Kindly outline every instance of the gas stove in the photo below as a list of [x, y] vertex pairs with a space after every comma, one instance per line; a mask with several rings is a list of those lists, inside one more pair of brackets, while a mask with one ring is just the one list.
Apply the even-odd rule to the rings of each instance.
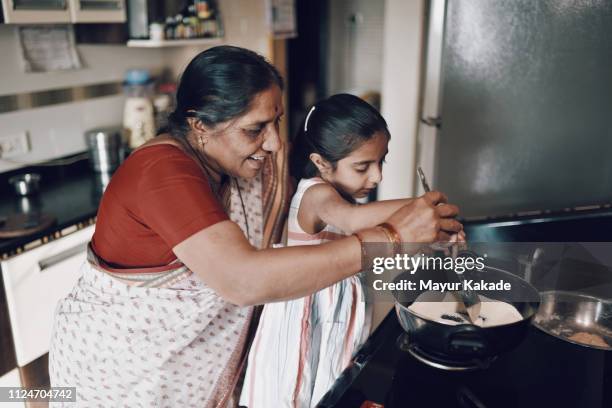
[[397, 339], [396, 344], [399, 349], [408, 353], [414, 358], [422, 363], [435, 368], [447, 371], [469, 371], [489, 368], [492, 362], [496, 360], [497, 356], [490, 357], [474, 358], [470, 357], [464, 358], [452, 358], [431, 353], [411, 342], [408, 333], [401, 333]]
[[557, 339], [532, 326], [524, 341], [514, 350], [482, 365], [468, 366], [437, 361], [409, 347], [409, 341], [392, 310], [356, 356], [351, 366], [347, 369], [320, 403], [318, 407], [426, 407], [529, 408], [533, 407], [578, 408], [612, 408], [612, 353], [579, 346]]

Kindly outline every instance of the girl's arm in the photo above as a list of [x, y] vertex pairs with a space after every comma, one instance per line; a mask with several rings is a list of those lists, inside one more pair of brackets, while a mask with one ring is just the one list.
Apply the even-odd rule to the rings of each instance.
[[334, 187], [328, 184], [318, 184], [311, 187], [305, 192], [299, 209], [298, 220], [303, 221], [308, 225], [314, 223], [316, 226], [318, 220], [336, 227], [347, 233], [352, 233], [367, 228], [373, 227], [384, 222], [401, 207], [412, 202], [412, 198], [379, 201], [361, 205], [352, 204], [346, 201], [337, 191]]
[[[219, 295], [232, 303], [243, 306], [297, 298], [316, 292], [361, 270], [361, 248], [358, 238], [352, 236], [321, 245], [305, 246], [258, 250], [251, 246], [238, 226], [230, 221], [222, 221], [198, 232], [172, 248], [178, 258]], [[433, 192], [412, 201], [392, 215], [387, 221], [394, 226], [406, 241], [427, 243], [449, 238], [443, 230], [458, 232], [463, 228], [459, 222], [449, 219], [441, 219], [435, 205], [446, 200], [440, 192]], [[384, 232], [377, 229], [368, 229], [360, 232], [365, 242], [388, 242]], [[448, 205], [455, 210], [454, 216], [458, 211], [457, 207]]]

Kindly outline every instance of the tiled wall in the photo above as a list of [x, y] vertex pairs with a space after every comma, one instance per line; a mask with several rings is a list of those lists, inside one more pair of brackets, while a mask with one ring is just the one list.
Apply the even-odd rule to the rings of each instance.
[[74, 86], [78, 85], [121, 80], [126, 69], [132, 67], [144, 67], [157, 68], [163, 65], [163, 54], [160, 49], [134, 49], [119, 45], [77, 45], [78, 51], [81, 57], [84, 67], [79, 70], [50, 72], [46, 73], [24, 73], [21, 60], [19, 44], [15, 26], [11, 25], [0, 25], [0, 50], [4, 60], [0, 66], [0, 95]]
[[[86, 130], [95, 127], [121, 124], [122, 118], [123, 96], [110, 96], [85, 101], [69, 103], [0, 114], [0, 135], [9, 135], [16, 132], [27, 131], [30, 139], [31, 150], [28, 154], [8, 160], [0, 160], [0, 172], [4, 172], [34, 161], [46, 160], [85, 150], [83, 135]], [[133, 67], [148, 68], [152, 70], [160, 70], [165, 62], [163, 53], [158, 49], [129, 49], [125, 46], [113, 45], [82, 45], [77, 47], [84, 66], [81, 70], [41, 73], [24, 73], [16, 29], [9, 25], [0, 25], [0, 52], [4, 57], [0, 69], [0, 95], [6, 95], [122, 80], [125, 70]]]
[[[159, 49], [142, 49], [116, 45], [77, 45], [84, 67], [80, 70], [44, 73], [24, 73], [15, 26], [0, 24], [0, 55], [4, 56], [0, 68], [0, 95], [6, 95], [114, 81], [121, 81], [126, 70], [134, 67], [147, 68], [157, 73], [164, 68], [170, 68], [176, 77], [193, 57], [206, 47], [182, 47]], [[118, 125], [122, 123], [123, 97], [119, 95], [14, 112], [0, 114], [0, 135], [9, 135], [16, 132], [28, 131], [32, 149], [28, 154], [8, 160], [0, 160], [0, 173], [14, 169], [31, 162], [51, 159], [85, 150], [84, 135], [85, 130], [101, 126]], [[265, 10], [265, 0], [222, 0], [220, 5], [224, 21], [225, 35], [223, 42], [252, 49], [264, 55], [268, 53], [269, 42]]]
[[4, 160], [0, 159], [0, 172], [6, 171], [34, 161], [42, 161], [67, 155], [85, 150], [84, 135], [85, 131], [96, 127], [120, 125], [122, 120], [123, 96], [108, 96], [79, 102], [62, 104], [45, 107], [7, 113], [0, 115], [0, 134], [13, 134], [24, 130], [28, 131], [31, 149], [26, 155]]

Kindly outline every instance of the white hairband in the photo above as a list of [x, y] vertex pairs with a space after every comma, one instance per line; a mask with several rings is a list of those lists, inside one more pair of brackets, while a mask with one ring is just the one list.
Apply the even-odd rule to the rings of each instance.
[[314, 104], [307, 115], [304, 125], [304, 131], [306, 132], [307, 130], [308, 122], [311, 115], [315, 109], [316, 105], [315, 107]]

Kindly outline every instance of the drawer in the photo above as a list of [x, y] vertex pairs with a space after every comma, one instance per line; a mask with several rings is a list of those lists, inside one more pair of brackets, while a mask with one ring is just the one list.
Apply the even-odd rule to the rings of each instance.
[[94, 225], [46, 244], [0, 263], [5, 288], [7, 304], [17, 363], [21, 367], [48, 352], [54, 312], [57, 302], [68, 294], [78, 279], [80, 267], [86, 257], [86, 246], [94, 232]]
[[[0, 387], [21, 387], [21, 381], [19, 377], [19, 370], [15, 369], [3, 375], [0, 379]], [[21, 402], [0, 402], [0, 408], [25, 408], [25, 403]]]
[[20, 387], [21, 383], [18, 369], [16, 368], [1, 376], [0, 377], [0, 387]]
[[[18, 369], [13, 369], [13, 370], [0, 377], [0, 387], [21, 387], [20, 375]], [[24, 408], [26, 403], [20, 402], [0, 402], [0, 408]]]

